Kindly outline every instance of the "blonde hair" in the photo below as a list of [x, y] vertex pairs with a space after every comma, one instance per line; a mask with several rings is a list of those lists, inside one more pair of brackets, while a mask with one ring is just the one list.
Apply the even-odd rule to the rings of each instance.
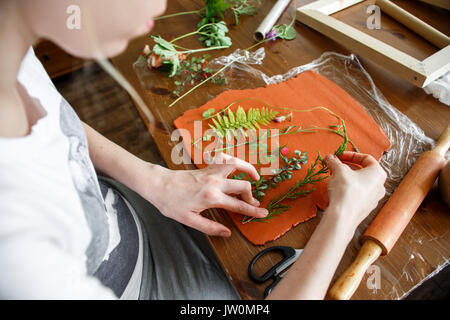
[[[147, 118], [150, 124], [149, 130], [152, 131], [154, 128], [155, 122], [155, 118], [150, 110], [146, 104], [138, 93], [129, 82], [111, 63], [104, 55], [100, 49], [97, 38], [95, 35], [94, 27], [92, 21], [89, 10], [88, 11], [83, 13], [86, 15], [86, 24], [87, 32], [89, 40], [93, 47], [95, 59], [100, 66], [125, 90], [126, 90]], [[166, 125], [164, 126], [170, 135], [170, 132]]]

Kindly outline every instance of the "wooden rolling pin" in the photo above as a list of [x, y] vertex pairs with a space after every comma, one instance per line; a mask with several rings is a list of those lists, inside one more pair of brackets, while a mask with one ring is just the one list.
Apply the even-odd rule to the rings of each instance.
[[376, 5], [378, 5], [383, 12], [387, 14], [413, 31], [420, 35], [425, 39], [437, 46], [439, 48], [443, 48], [450, 44], [450, 38], [443, 33], [429, 25], [424, 22], [392, 2], [387, 0], [376, 0]]
[[349, 300], [358, 287], [368, 267], [382, 255], [388, 254], [398, 239], [427, 194], [431, 188], [440, 171], [444, 166], [446, 162], [445, 155], [450, 146], [450, 124], [444, 131], [433, 149], [424, 153], [420, 156], [404, 178], [394, 193], [375, 218], [361, 238], [363, 244], [355, 260], [334, 284], [328, 293], [328, 298], [339, 300]]

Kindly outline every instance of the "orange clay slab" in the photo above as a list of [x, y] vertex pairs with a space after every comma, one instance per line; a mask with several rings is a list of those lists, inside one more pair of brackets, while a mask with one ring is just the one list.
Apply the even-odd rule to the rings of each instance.
[[[300, 111], [320, 106], [327, 108], [344, 119], [349, 139], [356, 145], [360, 152], [373, 155], [376, 159], [380, 159], [383, 153], [390, 148], [390, 142], [378, 125], [353, 98], [333, 82], [312, 71], [307, 71], [293, 78], [281, 83], [267, 86], [263, 88], [227, 91], [222, 93], [199, 108], [187, 111], [174, 122], [177, 129], [187, 129], [180, 132], [187, 152], [198, 168], [207, 166], [202, 159], [202, 154], [207, 146], [210, 150], [216, 148], [215, 141], [198, 141], [194, 148], [191, 141], [197, 141], [209, 128], [210, 119], [196, 125], [203, 130], [194, 137], [194, 120], [202, 120], [202, 114], [207, 110], [213, 108], [218, 112], [238, 100], [243, 99], [238, 103], [231, 106], [230, 110], [235, 111], [240, 104], [246, 112], [250, 108], [260, 108], [266, 105], [262, 100], [273, 106], [280, 107], [286, 107]], [[318, 208], [323, 210], [328, 206], [327, 179], [314, 186], [305, 186], [306, 189], [315, 188], [313, 192], [306, 196], [293, 200], [287, 200], [282, 202], [292, 207], [279, 215], [275, 216], [267, 222], [258, 222], [254, 221], [242, 224], [242, 215], [230, 212], [233, 221], [242, 234], [251, 242], [256, 245], [261, 245], [269, 241], [276, 239], [298, 224], [315, 216]], [[279, 136], [279, 146], [287, 146], [289, 150], [288, 157], [294, 156], [294, 150], [308, 151], [308, 163], [300, 170], [294, 171], [292, 179], [279, 183], [276, 188], [268, 190], [260, 206], [267, 207], [271, 198], [283, 194], [298, 181], [306, 175], [306, 171], [315, 160], [319, 151], [324, 156], [334, 152], [343, 143], [343, 138], [335, 133], [325, 130], [317, 130], [312, 133], [301, 133]], [[325, 110], [319, 109], [308, 112], [293, 112], [293, 120], [280, 123], [272, 123], [267, 126], [261, 126], [262, 129], [277, 129], [282, 130], [288, 126], [293, 125], [303, 128], [314, 126], [326, 128], [340, 124], [338, 119]], [[292, 110], [271, 108], [281, 115], [288, 115]], [[252, 151], [246, 146], [245, 155], [239, 157], [249, 161], [249, 155]], [[352, 144], [348, 143], [347, 150], [354, 150]], [[260, 170], [262, 166], [251, 162]], [[236, 150], [230, 149], [226, 153]], [[269, 139], [268, 146], [272, 145]], [[237, 152], [231, 154], [237, 156]]]

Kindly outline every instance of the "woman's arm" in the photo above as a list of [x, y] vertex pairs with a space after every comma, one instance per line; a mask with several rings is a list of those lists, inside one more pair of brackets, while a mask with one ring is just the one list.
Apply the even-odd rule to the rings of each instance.
[[89, 154], [95, 168], [104, 174], [122, 183], [131, 189], [134, 190], [138, 189], [139, 177], [144, 170], [148, 172], [155, 172], [153, 181], [156, 187], [159, 175], [156, 172], [160, 170], [160, 166], [154, 165], [144, 161], [113, 142], [106, 138], [88, 125], [83, 122], [89, 146]]
[[[259, 207], [259, 202], [253, 198], [250, 182], [231, 179], [227, 178], [233, 171], [237, 170], [248, 173], [254, 180], [259, 180], [259, 175], [254, 167], [245, 161], [222, 154], [215, 158], [217, 163], [200, 170], [179, 170], [175, 171], [143, 161], [103, 136], [86, 124], [84, 124], [89, 146], [90, 157], [96, 169], [129, 187], [157, 207], [162, 214], [184, 224], [210, 235], [230, 236], [231, 232], [228, 228], [221, 224], [201, 216], [202, 211], [209, 208], [221, 208], [246, 215], [257, 217], [263, 217], [267, 215], [267, 210]], [[239, 195], [240, 199], [232, 196]]]
[[337, 267], [348, 244], [352, 238], [357, 227], [361, 222], [376, 206], [378, 202], [385, 194], [384, 184], [386, 174], [378, 163], [372, 156], [350, 152], [346, 152], [341, 156], [341, 160], [356, 164], [364, 168], [354, 171], [335, 157], [329, 156], [325, 160], [332, 174], [328, 185], [330, 204], [304, 250], [297, 261], [268, 297], [268, 299], [323, 299]]

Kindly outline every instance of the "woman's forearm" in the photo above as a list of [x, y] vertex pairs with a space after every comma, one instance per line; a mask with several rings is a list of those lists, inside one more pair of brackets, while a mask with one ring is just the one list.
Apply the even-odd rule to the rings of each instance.
[[354, 234], [354, 230], [345, 218], [345, 213], [339, 211], [340, 209], [336, 206], [328, 208], [324, 213], [320, 222], [299, 258], [292, 266], [288, 272], [268, 297], [268, 299], [323, 299], [326, 293], [333, 276], [349, 242]]
[[122, 183], [134, 191], [138, 192], [140, 188], [139, 184], [143, 181], [142, 173], [149, 174], [149, 170], [153, 172], [152, 179], [156, 185], [158, 181], [158, 172], [163, 169], [159, 166], [150, 164], [135, 156], [123, 148], [106, 138], [88, 125], [83, 123], [88, 141], [89, 147], [89, 153], [95, 168], [104, 174]]

